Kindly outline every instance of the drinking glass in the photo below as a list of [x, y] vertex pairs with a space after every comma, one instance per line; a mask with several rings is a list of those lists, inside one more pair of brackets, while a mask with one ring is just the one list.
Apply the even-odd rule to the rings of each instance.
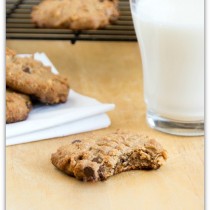
[[133, 21], [142, 58], [143, 72], [144, 96], [147, 109], [146, 118], [149, 126], [163, 132], [177, 135], [188, 136], [196, 136], [204, 134], [204, 0], [130, 0], [130, 4]]

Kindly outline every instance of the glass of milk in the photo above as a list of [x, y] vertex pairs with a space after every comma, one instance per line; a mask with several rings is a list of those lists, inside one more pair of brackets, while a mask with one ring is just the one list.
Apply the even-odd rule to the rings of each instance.
[[151, 127], [164, 132], [177, 135], [190, 136], [204, 135], [204, 0], [130, 0], [130, 4], [132, 13], [133, 20], [142, 58], [143, 70], [144, 96], [147, 109], [147, 122]]

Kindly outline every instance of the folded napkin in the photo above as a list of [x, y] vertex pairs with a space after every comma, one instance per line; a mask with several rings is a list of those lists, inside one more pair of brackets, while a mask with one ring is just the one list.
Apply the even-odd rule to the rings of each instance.
[[[115, 104], [103, 104], [96, 100], [92, 98], [79, 94], [72, 90], [70, 90], [67, 102], [62, 104], [54, 105], [35, 105], [29, 115], [28, 119], [24, 121], [10, 124], [6, 124], [6, 145], [11, 145], [35, 141], [51, 138], [60, 137], [99, 129], [107, 127], [111, 124], [109, 117], [104, 113], [111, 110], [115, 108]], [[35, 53], [35, 59], [42, 61], [46, 65], [51, 66], [53, 73], [58, 73], [56, 69], [44, 53]], [[19, 55], [22, 56], [29, 56], [27, 55]]]

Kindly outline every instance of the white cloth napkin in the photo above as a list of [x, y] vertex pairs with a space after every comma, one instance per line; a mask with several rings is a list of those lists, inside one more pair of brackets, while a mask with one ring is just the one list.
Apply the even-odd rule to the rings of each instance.
[[[115, 108], [115, 104], [103, 104], [92, 98], [85, 96], [79, 94], [72, 90], [70, 90], [67, 102], [62, 104], [54, 105], [38, 105], [34, 106], [27, 120], [20, 122], [9, 124], [6, 125], [6, 145], [11, 145], [35, 141], [51, 138], [60, 137], [99, 129], [107, 127], [111, 124], [109, 117], [104, 113], [111, 110]], [[35, 59], [42, 61], [46, 65], [51, 66], [54, 73], [58, 73], [56, 69], [44, 53], [35, 53]], [[19, 55], [22, 56], [29, 56], [27, 55]]]

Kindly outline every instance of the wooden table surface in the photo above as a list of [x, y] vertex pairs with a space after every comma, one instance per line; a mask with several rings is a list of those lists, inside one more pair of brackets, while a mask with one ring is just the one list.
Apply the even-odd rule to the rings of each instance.
[[23, 41], [9, 40], [6, 45], [20, 53], [45, 52], [60, 72], [66, 75], [70, 79], [71, 88], [80, 93], [97, 99], [103, 102], [116, 103], [116, 109], [108, 113], [112, 123], [109, 128], [93, 132], [100, 134], [107, 133], [119, 128], [142, 132], [156, 138], [168, 151], [169, 158], [165, 165], [156, 171], [135, 171], [125, 172], [110, 178], [106, 182], [94, 183], [83, 183], [56, 170], [50, 161], [51, 153], [55, 152], [59, 146], [64, 145], [73, 139], [90, 135], [91, 133], [80, 134], [59, 138], [6, 147], [6, 202], [7, 210], [106, 210], [199, 210], [204, 209], [204, 137], [179, 137], [162, 133], [149, 128], [145, 121], [145, 107], [143, 99], [142, 70], [139, 50], [136, 42], [78, 42], [74, 45], [66, 41]]

